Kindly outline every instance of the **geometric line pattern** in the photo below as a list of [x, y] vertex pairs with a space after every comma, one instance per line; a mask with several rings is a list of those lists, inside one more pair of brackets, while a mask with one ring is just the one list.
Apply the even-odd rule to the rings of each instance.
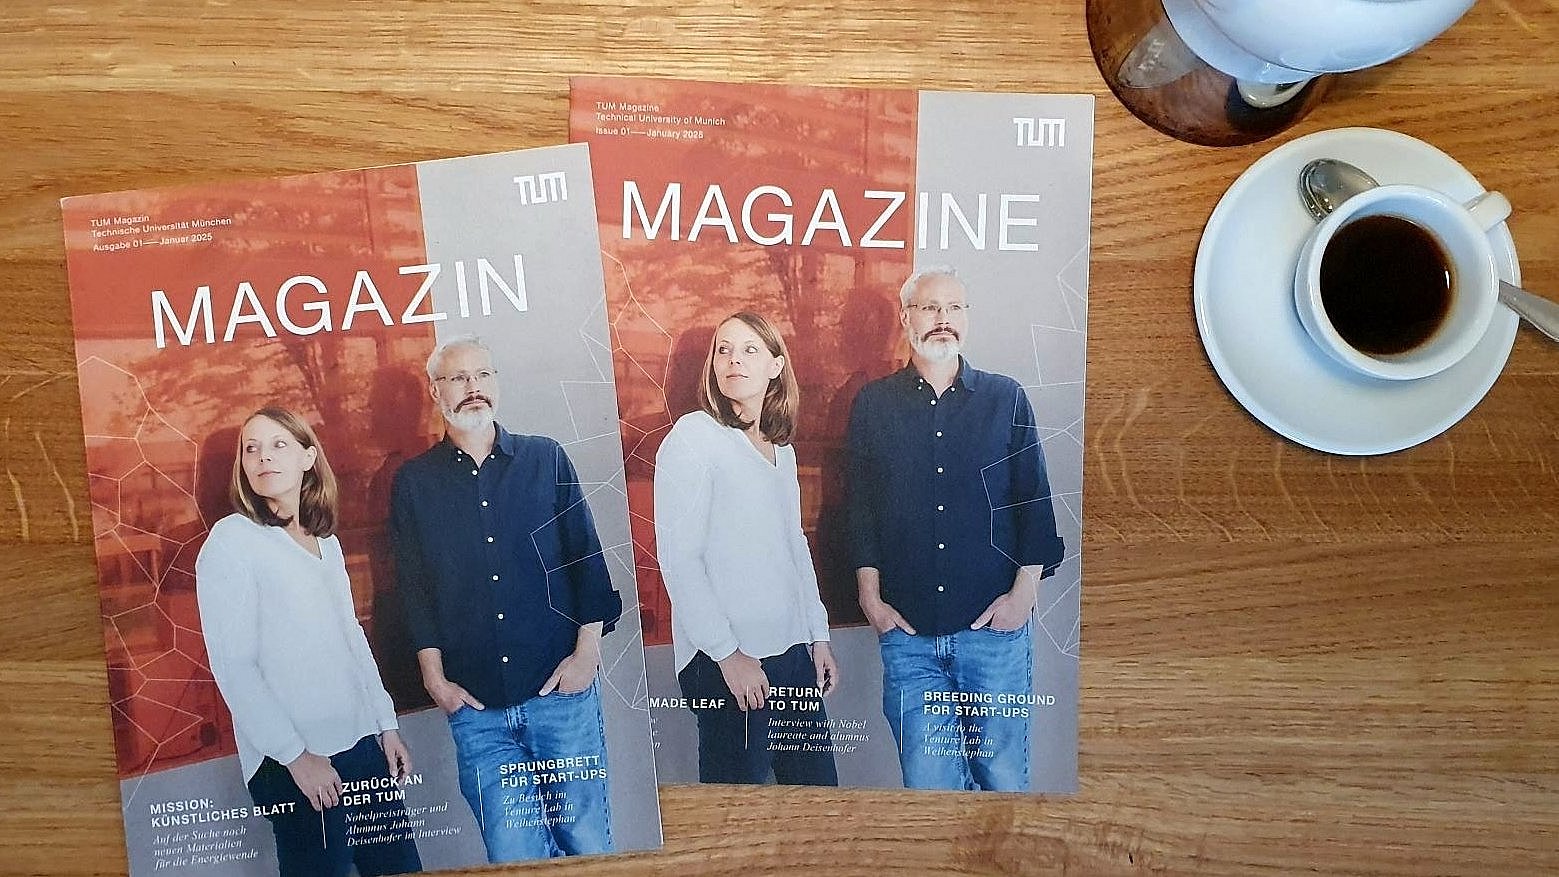
[[[607, 327], [605, 292], [575, 330], [590, 358], [597, 380], [559, 379], [558, 383], [574, 430], [575, 439], [559, 442], [563, 449], [588, 442], [603, 440], [620, 441], [620, 435], [616, 430], [598, 434], [581, 426], [581, 415], [608, 400], [616, 406], [615, 385], [612, 374], [610, 341], [596, 335], [596, 327]], [[605, 690], [630, 709], [648, 712], [647, 695], [641, 697], [638, 692], [647, 689], [643, 660], [623, 663], [627, 656], [641, 654], [642, 630], [638, 624], [632, 624], [633, 636], [602, 637], [601, 676]], [[621, 544], [602, 543], [602, 551], [585, 558], [577, 558], [574, 563], [600, 556], [609, 569], [624, 574], [613, 577], [633, 584], [637, 579], [632, 561], [632, 536]], [[581, 482], [577, 483], [588, 506], [592, 497], [608, 492], [606, 500], [626, 507], [625, 465], [619, 463], [602, 482]], [[542, 524], [530, 533], [533, 548], [548, 578], [547, 595], [550, 609], [565, 615], [552, 604], [552, 581], [554, 576], [567, 576], [566, 568], [548, 568], [540, 547], [540, 534], [567, 513], [566, 508], [563, 513]], [[623, 604], [618, 630], [629, 629], [624, 620], [640, 621], [637, 587], [619, 588]], [[627, 562], [623, 557], [623, 550], [628, 552]]]

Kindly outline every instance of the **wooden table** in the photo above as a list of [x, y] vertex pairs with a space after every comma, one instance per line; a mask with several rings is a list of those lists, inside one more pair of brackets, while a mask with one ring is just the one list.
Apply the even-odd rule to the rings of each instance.
[[[58, 199], [62, 195], [390, 163], [563, 142], [568, 74], [598, 72], [806, 83], [1080, 92], [1098, 94], [1088, 404], [1080, 795], [1045, 799], [726, 787], [664, 789], [665, 851], [588, 864], [611, 874], [1196, 872], [1556, 873], [1559, 851], [1559, 350], [1523, 329], [1501, 379], [1473, 413], [1444, 436], [1406, 452], [1369, 460], [1327, 456], [1286, 442], [1257, 423], [1226, 394], [1198, 343], [1189, 290], [1199, 232], [1224, 188], [1274, 143], [1221, 151], [1173, 142], [1140, 124], [1113, 101], [1091, 61], [1080, 2], [690, 0], [686, 3], [476, 2], [46, 2], [7, 0], [0, 57], [0, 280], [6, 328], [0, 346], [0, 583], [0, 874], [122, 874], [125, 865], [108, 717]], [[1392, 128], [1435, 143], [1509, 198], [1527, 286], [1559, 294], [1559, 5], [1552, 0], [1485, 0], [1445, 36], [1402, 61], [1343, 79], [1319, 110], [1285, 137], [1350, 124]]]

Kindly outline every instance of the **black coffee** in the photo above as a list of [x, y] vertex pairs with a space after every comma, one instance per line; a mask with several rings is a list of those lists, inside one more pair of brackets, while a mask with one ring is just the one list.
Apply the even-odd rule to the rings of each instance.
[[1448, 315], [1454, 293], [1454, 276], [1450, 261], [1438, 241], [1428, 232], [1409, 220], [1389, 215], [1375, 215], [1351, 221], [1338, 230], [1328, 244], [1321, 262], [1320, 283], [1322, 302], [1330, 322], [1349, 345], [1367, 354], [1386, 355], [1407, 352], [1429, 340]]

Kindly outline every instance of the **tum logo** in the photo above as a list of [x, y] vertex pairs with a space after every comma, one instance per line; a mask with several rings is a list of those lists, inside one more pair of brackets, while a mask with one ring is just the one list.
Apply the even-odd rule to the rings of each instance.
[[512, 179], [517, 184], [522, 205], [537, 204], [561, 201], [566, 201], [568, 196], [565, 172], [560, 171], [533, 175], [517, 176]]
[[1015, 117], [1011, 120], [1016, 128], [1017, 146], [1058, 147], [1065, 147], [1065, 136], [1066, 120], [1062, 118], [1035, 118]]

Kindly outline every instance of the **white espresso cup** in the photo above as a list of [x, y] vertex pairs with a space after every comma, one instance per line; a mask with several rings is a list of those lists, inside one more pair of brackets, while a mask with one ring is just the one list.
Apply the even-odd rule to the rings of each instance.
[[[1447, 369], [1468, 355], [1484, 336], [1497, 306], [1499, 274], [1487, 232], [1508, 217], [1511, 207], [1505, 196], [1490, 191], [1464, 204], [1438, 191], [1413, 185], [1383, 185], [1348, 199], [1312, 229], [1301, 249], [1294, 280], [1295, 309], [1307, 333], [1328, 356], [1356, 372], [1382, 379], [1407, 380], [1426, 377]], [[1444, 314], [1427, 337], [1406, 349], [1388, 353], [1364, 351], [1348, 341], [1328, 311], [1323, 294], [1323, 263], [1343, 228], [1370, 217], [1391, 217], [1412, 223], [1438, 247], [1449, 276], [1449, 299], [1444, 306]], [[1389, 288], [1396, 280], [1388, 278], [1368, 288], [1384, 297], [1415, 294], [1420, 290]], [[1336, 265], [1329, 270], [1333, 287], [1329, 289], [1340, 320], [1346, 323], [1339, 300]], [[1375, 319], [1376, 324], [1389, 324], [1390, 316]], [[1333, 258], [1341, 259], [1340, 246]]]

